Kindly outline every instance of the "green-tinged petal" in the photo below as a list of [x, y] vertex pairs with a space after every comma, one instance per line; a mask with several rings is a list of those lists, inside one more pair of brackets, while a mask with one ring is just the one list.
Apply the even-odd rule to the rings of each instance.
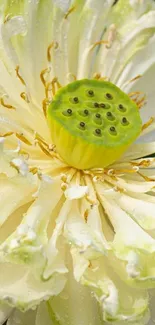
[[[55, 248], [50, 251], [46, 245], [48, 241], [47, 228], [49, 232], [53, 231], [53, 225], [48, 226], [52, 212], [56, 215], [56, 207], [59, 201], [61, 206], [61, 198], [62, 194], [60, 176], [54, 179], [45, 175], [40, 175], [40, 182], [36, 175], [31, 174], [24, 155], [20, 155], [20, 147], [14, 150], [8, 150], [3, 146], [4, 138], [1, 138], [1, 156], [0, 160], [1, 176], [1, 182], [0, 186], [1, 198], [0, 202], [1, 212], [1, 231], [0, 260], [1, 267], [0, 280], [0, 302], [4, 301], [12, 307], [17, 307], [20, 309], [25, 310], [36, 305], [43, 300], [47, 300], [50, 296], [58, 294], [63, 288], [66, 280], [62, 273], [66, 273], [68, 269], [64, 266], [60, 267], [60, 262], [59, 251]], [[55, 258], [55, 267], [53, 263], [50, 273], [50, 277], [47, 282], [43, 277], [44, 270], [47, 266], [48, 259], [50, 258], [50, 252]], [[47, 199], [49, 192], [53, 193], [52, 201]], [[15, 275], [10, 278], [10, 271]], [[53, 247], [55, 242], [53, 237]]]
[[[113, 273], [113, 268], [108, 264], [108, 258], [102, 257], [95, 260], [90, 260], [89, 266], [83, 270], [83, 274], [80, 276], [80, 280], [76, 277], [76, 273], [74, 273], [77, 280], [84, 285], [89, 287], [94, 293], [94, 295], [99, 303], [103, 314], [103, 318], [105, 321], [114, 322], [114, 321], [118, 322], [129, 321], [131, 324], [137, 322], [136, 324], [142, 324], [147, 323], [148, 302], [147, 297], [147, 293], [142, 290], [132, 289], [124, 284], [115, 273]], [[73, 259], [74, 271], [80, 263], [81, 258], [83, 259], [80, 252], [76, 247], [71, 250]]]
[[[36, 321], [35, 323], [36, 317], [36, 311], [28, 310], [30, 311], [24, 312], [24, 313], [14, 309], [14, 310], [9, 318], [7, 322], [7, 325], [28, 325], [26, 324], [36, 325]], [[46, 317], [46, 314], [43, 316]], [[48, 322], [47, 325], [49, 325]]]
[[0, 301], [5, 302], [9, 305], [13, 307], [17, 307], [23, 311], [33, 307], [37, 305], [40, 301], [49, 299], [50, 296], [57, 295], [63, 289], [66, 280], [64, 276], [54, 275], [48, 282], [44, 282], [38, 278], [32, 273], [32, 269], [26, 266], [8, 263], [1, 263], [0, 286]]
[[[134, 10], [129, 3], [129, 1], [119, 1], [118, 4], [114, 8], [111, 16], [110, 16], [107, 24], [107, 28], [104, 34], [103, 40], [109, 42], [108, 46], [101, 45], [97, 56], [96, 57], [96, 62], [94, 68], [94, 73], [96, 69], [96, 71], [101, 73], [103, 77], [108, 77], [113, 82], [120, 86], [124, 89], [128, 84], [131, 78], [127, 76], [133, 74], [131, 79], [137, 76], [138, 74], [136, 71], [137, 65], [134, 65], [134, 69], [132, 69], [132, 64], [137, 59], [139, 63], [138, 65], [141, 70], [141, 75], [145, 72], [146, 66], [150, 67], [152, 59], [150, 60], [144, 56], [144, 60], [138, 60], [138, 58], [147, 46], [149, 41], [154, 34], [155, 26], [155, 13], [154, 6], [149, 6], [147, 11], [143, 11], [141, 16], [135, 19], [135, 15]], [[142, 6], [140, 1], [139, 6], [140, 8]], [[147, 54], [149, 51], [147, 48]]]
[[[101, 231], [100, 217], [99, 212], [97, 207], [95, 207], [89, 212], [88, 213], [89, 217], [89, 221], [87, 224], [84, 219], [85, 218], [81, 218], [84, 213], [84, 207], [89, 207], [86, 205], [83, 206], [83, 211], [80, 211], [79, 207], [77, 202], [73, 202], [71, 210], [69, 211], [67, 220], [65, 224], [64, 230], [64, 234], [68, 241], [80, 247], [82, 252], [91, 256], [96, 256], [104, 254], [107, 254], [108, 249], [110, 248], [105, 238]], [[93, 220], [95, 215], [96, 220]]]
[[[142, 118], [145, 123], [152, 117], [155, 115], [154, 112], [154, 101], [155, 97], [153, 85], [154, 81], [155, 71], [155, 65], [154, 56], [151, 54], [154, 53], [155, 45], [155, 37], [153, 37], [149, 47], [148, 50], [146, 47], [144, 51], [142, 51], [142, 55], [137, 57], [137, 60], [133, 62], [136, 66], [140, 59], [140, 61], [144, 62], [144, 57], [146, 57], [147, 55], [148, 60], [143, 65], [144, 69], [146, 69], [146, 71], [140, 79], [136, 82], [135, 86], [130, 88], [130, 91], [141, 89], [141, 90], [146, 96], [146, 102], [145, 106], [141, 109], [141, 114]], [[146, 129], [144, 136], [142, 136], [139, 140], [140, 143], [149, 142], [154, 141], [155, 137], [155, 128], [153, 123], [151, 126], [150, 124], [150, 128]], [[141, 73], [140, 69], [136, 74]], [[151, 129], [152, 127], [152, 133], [151, 131], [150, 133]]]
[[1, 305], [0, 303], [0, 324], [3, 325], [4, 323], [8, 318], [11, 314], [13, 310], [12, 309], [12, 308], [7, 305], [6, 305], [2, 303]]
[[[60, 295], [51, 299], [48, 304], [49, 311], [52, 322], [50, 322], [54, 325], [87, 325], [85, 324], [94, 325], [103, 325], [102, 316], [99, 307], [98, 303], [96, 302], [90, 289], [82, 285], [75, 280], [73, 276], [71, 266], [69, 267], [69, 271], [66, 285], [64, 289]], [[71, 265], [71, 261], [69, 256], [68, 264]]]
[[[111, 90], [103, 94], [103, 99], [95, 101], [96, 92], [92, 89], [85, 89], [75, 97], [65, 99], [66, 110], [74, 114], [80, 121], [77, 127], [83, 125], [85, 131], [89, 133], [85, 120], [90, 118], [89, 104], [92, 111], [92, 139], [108, 131], [111, 138], [118, 134], [117, 124], [120, 120], [123, 138], [128, 138], [124, 124], [131, 126], [129, 107], [123, 101], [123, 96], [127, 96], [134, 101], [134, 109], [145, 121], [154, 114], [153, 94], [154, 90], [155, 14], [155, 4], [150, 0], [119, 0], [115, 5], [113, 0], [0, 0], [0, 304], [0, 324], [8, 318], [8, 325], [84, 325], [123, 324], [140, 325], [147, 324], [149, 303], [148, 289], [155, 287], [155, 158], [142, 158], [155, 152], [155, 142], [132, 144], [120, 159], [111, 165], [105, 164], [106, 168], [101, 168], [100, 163], [95, 167], [92, 158], [92, 169], [80, 169], [79, 150], [73, 146], [72, 155], [77, 151], [77, 163], [72, 166], [64, 162], [56, 141], [59, 132], [55, 132], [55, 137], [52, 141], [47, 122], [47, 111], [59, 88], [65, 91], [67, 84], [79, 79], [97, 79], [89, 84], [109, 81], [126, 93], [117, 101], [117, 94], [111, 94]], [[155, 129], [155, 117], [139, 128], [140, 140]], [[108, 115], [114, 108], [120, 114], [109, 119]], [[85, 101], [86, 111], [82, 99], [89, 95], [93, 98], [89, 102]], [[144, 92], [149, 105], [138, 111], [145, 103]], [[73, 111], [72, 102], [81, 108]], [[82, 159], [87, 160], [87, 145]], [[54, 125], [50, 131], [54, 135]], [[60, 131], [63, 135], [63, 122]], [[96, 129], [98, 124], [102, 128]]]
[[[102, 203], [112, 225], [114, 229], [115, 234], [114, 239], [112, 242], [113, 251], [117, 258], [121, 260], [126, 262], [124, 266], [126, 270], [128, 281], [132, 283], [135, 278], [135, 283], [140, 284], [143, 286], [149, 286], [154, 287], [155, 271], [154, 265], [155, 257], [155, 240], [143, 229], [155, 229], [151, 222], [155, 222], [154, 221], [153, 213], [151, 218], [151, 207], [153, 203], [149, 202], [143, 202], [143, 206], [139, 204], [138, 200], [131, 198], [126, 199], [126, 196], [122, 195], [119, 200], [119, 195], [111, 193], [105, 194], [101, 194], [102, 189], [98, 189], [99, 196]], [[134, 216], [136, 211], [136, 217]], [[138, 222], [140, 225], [139, 227]]]

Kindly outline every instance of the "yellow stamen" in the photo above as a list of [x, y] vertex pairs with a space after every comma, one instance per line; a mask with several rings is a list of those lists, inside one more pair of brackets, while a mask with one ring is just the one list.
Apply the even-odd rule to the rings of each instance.
[[146, 95], [144, 95], [138, 102], [137, 100], [137, 105], [139, 109], [143, 107], [146, 103]]
[[149, 127], [154, 121], [154, 119], [152, 116], [144, 125], [143, 123], [142, 130], [143, 131]]
[[25, 158], [27, 161], [30, 157], [29, 152], [28, 154], [25, 150], [21, 149], [23, 150], [19, 150], [19, 153], [26, 156]]
[[14, 134], [14, 132], [8, 132], [2, 135], [0, 135], [0, 137], [6, 137], [10, 136]]
[[91, 178], [87, 175], [86, 174], [84, 178], [86, 185], [87, 187], [88, 185], [89, 192], [86, 196], [87, 201], [92, 204], [94, 205], [97, 204], [96, 192], [95, 191]]
[[137, 174], [141, 176], [146, 182], [150, 182], [154, 181], [155, 183], [155, 177], [154, 179], [142, 174], [143, 173], [137, 172]]
[[65, 13], [64, 19], [67, 19], [70, 14], [76, 9], [76, 6], [74, 6], [70, 8], [66, 14]]
[[76, 173], [76, 169], [72, 168], [69, 169], [69, 174], [67, 176], [67, 183], [69, 183], [72, 179]]
[[101, 74], [99, 73], [94, 73], [93, 78], [93, 79], [100, 80], [101, 78]]
[[57, 49], [59, 45], [58, 46], [58, 42], [54, 41], [48, 46], [47, 52], [47, 56], [48, 62], [51, 62], [51, 50], [54, 46], [54, 49]]
[[137, 80], [143, 76], [141, 75], [137, 75], [137, 76], [129, 80], [123, 84], [123, 88], [124, 87], [133, 82]]
[[52, 156], [46, 148], [44, 148], [44, 147], [40, 141], [37, 141], [37, 143], [42, 151], [49, 157], [51, 158]]
[[[142, 93], [144, 92], [135, 91], [137, 92], [132, 92], [128, 94], [131, 99], [135, 102], [139, 109], [145, 105], [146, 103], [146, 95], [144, 94]], [[143, 97], [140, 97], [140, 95], [141, 95], [143, 94]]]
[[62, 191], [64, 191], [68, 188], [68, 184], [64, 183], [62, 183], [61, 186]]
[[118, 175], [124, 173], [122, 174], [131, 173], [136, 173], [136, 170], [134, 169], [119, 169], [121, 170], [118, 169], [116, 170], [110, 170], [111, 173], [108, 172], [108, 175]]
[[[68, 73], [67, 76], [67, 80], [68, 78], [69, 82], [76, 81], [77, 79], [76, 75], [72, 74], [73, 73]], [[73, 79], [73, 80], [70, 81], [70, 77], [74, 78]]]
[[61, 180], [65, 183], [67, 183], [67, 175], [66, 174], [62, 174], [61, 176]]
[[12, 17], [11, 14], [10, 14], [6, 15], [6, 16], [4, 20], [4, 24], [8, 22]]
[[84, 219], [87, 224], [88, 219], [89, 211], [87, 208], [84, 213]]
[[91, 52], [96, 46], [103, 44], [106, 45], [108, 44], [108, 41], [106, 40], [101, 40], [96, 42], [95, 42], [90, 49]]
[[31, 103], [30, 102], [28, 98], [28, 95], [24, 92], [23, 91], [20, 95], [22, 99], [26, 101], [27, 103]]
[[134, 91], [136, 92], [132, 92], [128, 93], [128, 95], [130, 98], [135, 97], [137, 97], [137, 95], [143, 94], [143, 93], [139, 91]]
[[57, 78], [56, 76], [51, 82], [47, 83], [47, 84], [45, 88], [46, 98], [49, 98], [49, 94], [48, 94], [51, 90], [53, 95], [53, 97], [56, 93], [56, 87], [59, 89], [62, 87]]
[[114, 190], [117, 192], [124, 193], [126, 191], [124, 189], [118, 186], [114, 187]]
[[20, 74], [19, 73], [19, 66], [17, 66], [15, 70], [17, 75], [17, 76], [24, 86], [25, 85], [26, 85], [25, 81], [24, 80]]
[[42, 138], [37, 132], [35, 135], [35, 140], [37, 140], [47, 147], [49, 150], [49, 146]]
[[102, 80], [105, 81], [103, 80], [109, 81], [109, 78], [107, 77], [101, 77], [101, 74], [99, 73], [94, 73], [93, 78], [94, 79], [98, 80]]
[[155, 160], [155, 159], [150, 160], [148, 159], [144, 159], [144, 160], [139, 161], [141, 162], [131, 162], [131, 165], [134, 166], [143, 167], [147, 167], [151, 166], [151, 165]]
[[30, 172], [33, 174], [37, 174], [38, 172], [38, 168], [36, 167], [32, 167], [31, 169], [30, 167]]
[[45, 89], [46, 99], [50, 98], [49, 97], [49, 93], [51, 90], [54, 96], [56, 94], [54, 93], [53, 92], [53, 87], [52, 82], [48, 82], [46, 85]]
[[30, 146], [32, 145], [30, 141], [22, 134], [24, 133], [15, 133], [16, 137], [20, 140], [26, 144]]
[[137, 76], [129, 80], [129, 84], [131, 82], [133, 82], [141, 78], [143, 76], [141, 75], [137, 75]]
[[18, 167], [19, 166], [16, 166], [11, 160], [10, 165], [10, 166], [14, 168], [14, 170], [15, 168], [18, 173], [20, 172], [20, 171]]
[[42, 70], [40, 74], [40, 78], [44, 86], [46, 86], [47, 80], [46, 82], [45, 75], [51, 71], [49, 70], [51, 69], [47, 68], [43, 70]]
[[36, 142], [44, 153], [49, 157], [52, 158], [58, 158], [59, 160], [59, 157], [57, 153], [52, 149], [50, 148], [50, 144], [49, 146], [36, 132], [35, 138]]
[[50, 103], [50, 101], [46, 98], [42, 101], [42, 105], [43, 111], [45, 118], [47, 115], [47, 109]]
[[7, 104], [5, 103], [3, 98], [1, 98], [0, 101], [2, 106], [3, 106], [9, 109], [15, 110], [17, 109], [13, 106], [9, 104]]

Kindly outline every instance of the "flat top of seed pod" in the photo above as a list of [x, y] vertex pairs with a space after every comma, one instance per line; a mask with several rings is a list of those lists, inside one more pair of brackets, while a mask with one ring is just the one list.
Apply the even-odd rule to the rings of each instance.
[[112, 83], [105, 81], [83, 79], [73, 82], [62, 88], [57, 92], [52, 103], [50, 105], [47, 114], [47, 119], [53, 118], [64, 128], [71, 134], [76, 137], [79, 137], [88, 143], [92, 143], [98, 146], [112, 147], [116, 148], [117, 146], [126, 145], [134, 141], [140, 132], [141, 131], [142, 123], [138, 109], [136, 105], [128, 96]]

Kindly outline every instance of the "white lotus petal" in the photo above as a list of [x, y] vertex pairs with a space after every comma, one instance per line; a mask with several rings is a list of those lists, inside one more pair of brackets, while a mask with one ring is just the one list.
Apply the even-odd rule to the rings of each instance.
[[[8, 305], [15, 308], [8, 321], [8, 325], [41, 325], [45, 324], [100, 325], [104, 322], [110, 323], [139, 325], [146, 324], [148, 320], [148, 297], [146, 289], [155, 287], [155, 217], [154, 213], [155, 171], [153, 158], [141, 159], [145, 156], [155, 152], [153, 133], [150, 135], [152, 143], [142, 145], [138, 143], [130, 146], [122, 158], [111, 166], [89, 170], [76, 169], [65, 163], [59, 155], [58, 149], [52, 141], [46, 118], [47, 110], [57, 90], [72, 81], [83, 78], [108, 78], [127, 93], [146, 90], [148, 98], [147, 114], [142, 107], [141, 112], [142, 119], [153, 114], [154, 57], [155, 41], [154, 35], [155, 27], [155, 4], [150, 0], [119, 0], [114, 6], [114, 0], [54, 0], [6, 1], [0, 0], [0, 180], [0, 301], [6, 304], [6, 310], [1, 309], [3, 322], [7, 314]], [[140, 138], [154, 130], [154, 122], [148, 128], [144, 128]], [[85, 144], [85, 160], [91, 159], [91, 151], [89, 155]], [[38, 306], [34, 312], [27, 310]], [[18, 310], [25, 310], [24, 314]]]
[[71, 0], [54, 0], [54, 3], [59, 7], [61, 7], [59, 8], [65, 12], [67, 11], [71, 2]]
[[1, 304], [0, 307], [0, 324], [3, 324], [8, 318], [11, 314], [12, 312], [12, 308], [4, 304]]
[[65, 195], [67, 199], [72, 200], [81, 198], [85, 196], [88, 192], [88, 187], [86, 186], [80, 186], [76, 185], [78, 186], [72, 186], [68, 188], [65, 192]]

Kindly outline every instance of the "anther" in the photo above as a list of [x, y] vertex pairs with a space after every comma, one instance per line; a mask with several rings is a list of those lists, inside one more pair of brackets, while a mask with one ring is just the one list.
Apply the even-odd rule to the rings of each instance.
[[106, 93], [106, 98], [110, 100], [114, 98], [113, 97], [110, 93]]

